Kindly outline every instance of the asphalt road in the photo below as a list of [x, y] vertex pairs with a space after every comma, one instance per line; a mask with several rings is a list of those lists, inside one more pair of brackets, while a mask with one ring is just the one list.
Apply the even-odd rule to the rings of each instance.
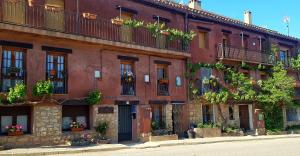
[[209, 144], [193, 145], [175, 146], [167, 147], [163, 147], [148, 149], [138, 149], [122, 150], [111, 152], [104, 152], [86, 153], [78, 154], [60, 155], [63, 156], [300, 156], [300, 138], [290, 138], [288, 139], [267, 140], [253, 141], [242, 142], [220, 143]]

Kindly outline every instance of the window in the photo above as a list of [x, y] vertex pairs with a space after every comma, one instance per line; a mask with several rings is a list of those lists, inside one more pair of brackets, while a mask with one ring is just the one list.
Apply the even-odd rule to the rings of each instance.
[[200, 71], [200, 78], [201, 76], [200, 80], [201, 82], [200, 95], [204, 95], [205, 93], [210, 91], [210, 85], [208, 84], [210, 77], [211, 79], [212, 73], [212, 69], [210, 68], [201, 68]]
[[66, 55], [59, 54], [55, 53], [47, 53], [46, 78], [50, 80], [52, 83], [54, 87], [53, 92], [55, 94], [63, 94], [67, 93], [67, 64]]
[[17, 125], [21, 125], [23, 128], [23, 132], [26, 133], [30, 133], [31, 128], [30, 124], [31, 116], [31, 107], [25, 106], [20, 106], [16, 107], [1, 107], [0, 110], [0, 133], [3, 134], [7, 133], [7, 131], [6, 126], [10, 126], [13, 125], [13, 126]]
[[199, 32], [199, 48], [206, 49], [208, 48], [208, 44], [207, 39], [208, 41], [207, 36], [207, 32]]
[[157, 104], [151, 104], [152, 118], [152, 122], [153, 122], [157, 123], [158, 129], [164, 129], [166, 128], [165, 117], [165, 105]]
[[162, 64], [158, 64], [157, 67], [157, 76], [158, 84], [157, 82], [158, 86], [157, 87], [158, 91], [158, 95], [163, 96], [168, 96], [169, 94], [169, 86], [168, 69], [168, 65]]
[[26, 54], [24, 49], [15, 48], [11, 48], [5, 47], [7, 48], [3, 48], [2, 59], [2, 70], [1, 74], [2, 84], [1, 90], [5, 92], [9, 90], [9, 88], [13, 87], [18, 83], [25, 83], [25, 58]]
[[214, 122], [213, 107], [212, 105], [203, 105], [202, 107], [203, 119], [203, 123], [206, 124], [212, 123]]
[[89, 106], [87, 105], [63, 105], [62, 110], [62, 130], [66, 131], [69, 130], [70, 130], [70, 124], [73, 122], [78, 122], [79, 124], [83, 124], [87, 130], [89, 127]]
[[121, 64], [121, 95], [135, 95], [135, 82], [134, 67], [133, 62], [129, 61], [122, 61]]
[[293, 108], [290, 108], [286, 109], [287, 122], [288, 121], [300, 121], [300, 109]]
[[285, 65], [287, 62], [287, 55], [288, 51], [280, 50], [279, 53], [279, 61], [283, 62]]
[[234, 110], [232, 106], [229, 106], [229, 118], [230, 120], [234, 120]]

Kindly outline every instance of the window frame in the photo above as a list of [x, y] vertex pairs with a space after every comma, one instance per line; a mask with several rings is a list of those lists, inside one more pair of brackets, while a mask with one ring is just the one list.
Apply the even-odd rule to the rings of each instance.
[[[10, 81], [15, 80], [23, 80], [23, 84], [27, 85], [26, 65], [27, 67], [27, 49], [23, 48], [13, 47], [7, 46], [3, 46], [1, 50], [2, 50], [1, 59], [1, 92], [6, 92], [9, 90], [3, 90], [3, 81], [5, 78], [10, 80]], [[6, 75], [3, 74], [4, 64], [5, 61], [3, 60], [4, 58], [4, 51], [11, 51], [11, 57], [10, 59], [11, 63], [10, 67], [16, 67], [16, 60], [15, 53], [17, 52], [21, 52], [22, 54], [22, 64], [23, 76], [20, 76], [18, 79], [18, 76], [9, 76], [6, 78]], [[15, 86], [10, 86], [13, 87]], [[5, 68], [7, 68], [6, 66]], [[15, 66], [12, 66], [13, 65]]]
[[[16, 125], [17, 123], [17, 117], [20, 116], [26, 115], [27, 117], [27, 131], [23, 133], [28, 134], [30, 134], [32, 129], [31, 124], [32, 126], [32, 107], [30, 106], [17, 106], [15, 107], [1, 107], [0, 110], [0, 135], [4, 135], [8, 133], [6, 132], [2, 132], [1, 127], [2, 127], [1, 122], [1, 117], [4, 116], [12, 116], [12, 125]], [[6, 125], [4, 126], [8, 126], [10, 125]]]
[[[63, 105], [62, 108], [62, 119], [61, 126], [62, 124], [61, 130], [64, 131], [69, 131], [72, 129], [63, 129], [63, 118], [66, 117], [70, 117], [72, 118], [72, 122], [76, 121], [77, 123], [76, 119], [77, 117], [82, 116], [86, 117], [86, 125], [85, 130], [91, 129], [90, 128], [90, 111], [91, 111], [89, 105]], [[77, 111], [74, 111], [75, 110]]]
[[[120, 73], [121, 89], [121, 95], [130, 96], [135, 96], [136, 94], [136, 78], [135, 67], [135, 63], [134, 61], [126, 60], [121, 60], [120, 63]], [[131, 70], [130, 70], [133, 74], [134, 79], [133, 82], [133, 86], [134, 94], [124, 94], [123, 91], [122, 78], [125, 71], [128, 71], [128, 69], [126, 69], [127, 64], [129, 66], [131, 66]], [[124, 69], [122, 69], [122, 65], [124, 65]]]
[[[160, 127], [159, 129], [166, 129], [166, 106], [162, 104], [150, 104], [151, 110], [152, 115], [151, 122], [158, 122], [158, 123]], [[156, 121], [154, 118], [154, 111], [158, 109], [159, 111], [159, 121]]]
[[[213, 105], [202, 105], [202, 115], [203, 123], [206, 124], [210, 124], [215, 122], [214, 119], [214, 109]], [[206, 118], [208, 117], [209, 119]], [[207, 108], [209, 109], [206, 109]]]
[[[198, 41], [199, 46], [197, 46], [201, 49], [209, 49], [208, 34], [210, 32], [204, 31], [199, 31], [198, 34], [199, 34]], [[204, 41], [202, 42], [201, 41], [201, 40], [203, 36]], [[205, 45], [201, 46], [203, 45], [199, 43], [202, 43]]]
[[[156, 74], [157, 84], [157, 95], [160, 96], [170, 96], [170, 92], [169, 91], [170, 87], [170, 83], [168, 82], [170, 81], [169, 74], [169, 65], [167, 64], [157, 64], [156, 67], [156, 72], [157, 76]], [[168, 81], [167, 85], [165, 84], [163, 84], [167, 86], [165, 86], [167, 89], [167, 93], [164, 94], [160, 92], [160, 85], [164, 85], [160, 82], [162, 80], [166, 80]], [[159, 74], [159, 70], [162, 70], [163, 74], [162, 72], [162, 78], [160, 74]]]
[[229, 120], [235, 120], [234, 111], [234, 106], [229, 106], [228, 108], [229, 116]]
[[[58, 52], [47, 51], [46, 54], [46, 69], [45, 74], [46, 80], [50, 80], [51, 82], [63, 82], [64, 84], [64, 89], [63, 93], [55, 93], [55, 89], [54, 88], [53, 90], [53, 94], [68, 94], [68, 55], [64, 53]], [[61, 75], [65, 78], [63, 78], [59, 81], [58, 78], [50, 78], [50, 74], [51, 70], [49, 69], [48, 68], [48, 63], [52, 63], [50, 62], [48, 62], [48, 56], [51, 56], [56, 57], [56, 64], [53, 58], [53, 67], [52, 71], [54, 68], [56, 72], [55, 76], [58, 77], [58, 72], [57, 68], [58, 64], [57, 57], [62, 56], [64, 59], [64, 64], [63, 68], [64, 74]], [[53, 87], [55, 88], [55, 86]]]

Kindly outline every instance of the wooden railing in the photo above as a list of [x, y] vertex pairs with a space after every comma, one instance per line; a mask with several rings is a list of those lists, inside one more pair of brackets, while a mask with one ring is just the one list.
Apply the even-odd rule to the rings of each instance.
[[270, 54], [266, 52], [254, 50], [247, 49], [239, 47], [229, 46], [225, 46], [222, 44], [218, 44], [217, 46], [218, 58], [221, 59], [228, 59], [232, 60], [243, 61], [251, 63], [271, 64], [274, 64], [276, 61], [276, 57], [272, 54]]
[[[105, 17], [98, 16], [94, 19], [84, 17], [83, 13], [69, 12], [62, 9], [49, 6], [29, 6], [25, 0], [0, 0], [0, 23], [4, 23], [34, 28], [59, 32], [78, 35], [90, 37], [105, 40], [125, 43], [160, 49], [165, 49], [175, 51], [184, 52], [188, 52], [189, 48], [189, 45], [183, 44], [182, 40], [176, 39], [177, 40], [168, 41], [162, 37], [155, 38], [145, 27], [135, 28], [126, 28], [126, 27], [113, 24], [110, 19], [104, 19]], [[166, 41], [162, 41], [163, 38]]]

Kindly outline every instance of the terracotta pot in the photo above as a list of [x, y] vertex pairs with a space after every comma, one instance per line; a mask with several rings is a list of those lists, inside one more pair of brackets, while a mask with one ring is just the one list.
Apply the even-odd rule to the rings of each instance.
[[56, 75], [56, 69], [55, 71], [54, 69], [50, 71], [50, 75], [52, 76]]
[[170, 81], [166, 79], [163, 79], [159, 80], [159, 83], [164, 84], [168, 84], [169, 82]]
[[167, 31], [161, 31], [161, 35], [162, 34], [166, 36], [170, 35], [171, 34]]
[[8, 132], [8, 136], [19, 136], [23, 135], [23, 132], [21, 131], [17, 131], [15, 132]]
[[72, 133], [73, 132], [77, 132], [84, 131], [84, 128], [71, 128]]

